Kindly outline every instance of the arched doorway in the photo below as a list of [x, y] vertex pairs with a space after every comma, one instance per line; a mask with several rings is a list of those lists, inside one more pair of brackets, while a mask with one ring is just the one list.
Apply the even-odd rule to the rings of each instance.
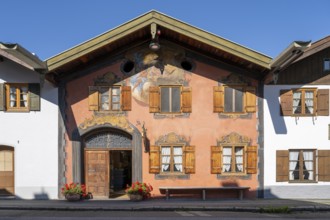
[[94, 130], [83, 137], [84, 159], [84, 177], [87, 191], [92, 193], [94, 197], [106, 197], [106, 198], [119, 196], [119, 195], [123, 194], [127, 184], [132, 184], [132, 178], [132, 135], [121, 130], [117, 129], [107, 129], [103, 128], [103, 129]]
[[11, 196], [15, 194], [14, 188], [14, 148], [12, 147], [4, 146], [0, 146], [0, 196]]

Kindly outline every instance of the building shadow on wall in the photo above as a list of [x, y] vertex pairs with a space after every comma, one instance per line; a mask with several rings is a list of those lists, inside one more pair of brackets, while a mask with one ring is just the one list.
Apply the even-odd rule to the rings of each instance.
[[[284, 120], [284, 116], [281, 116], [281, 111], [279, 98], [280, 96], [280, 94], [276, 92], [268, 92], [267, 90], [267, 96], [265, 97], [264, 98], [267, 104], [273, 127], [276, 134], [287, 134], [287, 128]], [[265, 88], [268, 86], [265, 86], [264, 90], [265, 94], [266, 93], [266, 89]], [[265, 115], [267, 115], [267, 112], [265, 112]]]

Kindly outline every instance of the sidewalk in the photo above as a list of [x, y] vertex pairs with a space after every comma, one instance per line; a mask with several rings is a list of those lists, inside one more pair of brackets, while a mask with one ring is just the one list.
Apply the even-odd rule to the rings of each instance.
[[81, 211], [84, 210], [95, 211], [99, 210], [106, 211], [171, 211], [178, 210], [211, 211], [233, 211], [254, 212], [258, 212], [263, 209], [272, 208], [280, 208], [287, 207], [292, 211], [330, 211], [330, 200], [304, 200], [270, 199], [242, 200], [212, 200], [206, 201], [191, 199], [180, 199], [174, 198], [169, 200], [161, 199], [151, 199], [139, 202], [134, 202], [126, 200], [94, 200], [96, 199], [73, 202], [69, 202], [65, 200], [22, 200], [10, 199], [0, 200], [0, 210], [8, 209], [15, 210], [49, 210], [72, 211], [77, 210]]

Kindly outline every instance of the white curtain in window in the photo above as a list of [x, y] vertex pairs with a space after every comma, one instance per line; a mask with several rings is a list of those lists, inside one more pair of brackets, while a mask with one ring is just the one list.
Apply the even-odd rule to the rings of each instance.
[[301, 92], [294, 92], [293, 95], [293, 112], [294, 114], [297, 109], [299, 104], [299, 103], [301, 100]]
[[25, 105], [21, 107], [27, 107], [27, 102], [28, 92], [28, 88], [26, 87], [22, 87], [21, 91], [22, 93], [22, 100], [20, 100], [24, 102], [21, 104]]
[[236, 170], [237, 168], [236, 172], [243, 172], [243, 148], [235, 148], [236, 164]]
[[223, 148], [223, 172], [230, 172], [231, 170], [231, 159], [232, 151], [231, 153], [232, 149], [230, 148]]
[[169, 147], [162, 147], [162, 153], [161, 151], [162, 157], [162, 171], [166, 171], [165, 172], [168, 170], [170, 161], [170, 152], [171, 148]]
[[[294, 172], [294, 171], [296, 168], [299, 162], [299, 152], [297, 151], [291, 151], [289, 155], [289, 161], [290, 159], [289, 168], [289, 178], [290, 180], [294, 180], [297, 179], [296, 173], [297, 171]], [[298, 178], [299, 180], [299, 175]]]
[[313, 152], [311, 151], [304, 151], [303, 154], [304, 165], [304, 169], [303, 176], [304, 174], [304, 179], [313, 180], [314, 173], [313, 172]]
[[314, 109], [312, 108], [314, 107], [313, 100], [313, 92], [309, 91], [306, 91], [305, 94], [305, 104], [310, 114], [313, 114]]
[[174, 147], [174, 161], [175, 171], [181, 172], [183, 171], [182, 162], [182, 147]]
[[10, 107], [15, 107], [16, 105], [16, 88], [10, 88]]

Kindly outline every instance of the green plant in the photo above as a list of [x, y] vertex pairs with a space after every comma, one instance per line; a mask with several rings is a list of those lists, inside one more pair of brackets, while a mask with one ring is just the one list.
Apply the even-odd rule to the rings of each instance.
[[285, 206], [281, 207], [269, 207], [261, 208], [260, 211], [262, 213], [290, 213], [290, 211], [289, 207]]
[[149, 198], [151, 196], [150, 192], [154, 189], [153, 188], [150, 184], [142, 183], [141, 183], [138, 181], [132, 184], [132, 185], [127, 187], [126, 192], [129, 196], [130, 194], [135, 195], [142, 195], [144, 199], [145, 198]]
[[62, 194], [65, 196], [69, 194], [77, 194], [81, 195], [82, 198], [85, 198], [86, 196], [86, 188], [84, 184], [74, 183], [69, 183], [71, 184], [66, 184], [62, 187], [61, 191], [62, 189]]

